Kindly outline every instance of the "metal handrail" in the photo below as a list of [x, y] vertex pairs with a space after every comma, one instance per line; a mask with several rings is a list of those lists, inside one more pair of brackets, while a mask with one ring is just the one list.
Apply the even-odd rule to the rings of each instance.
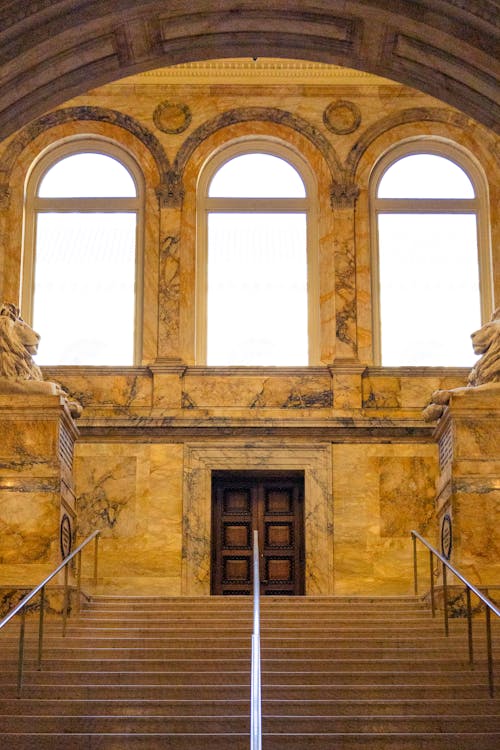
[[260, 647], [260, 575], [258, 531], [254, 530], [253, 535], [253, 622], [252, 645], [251, 680], [251, 715], [250, 746], [251, 750], [261, 750], [262, 746], [262, 726], [261, 703], [261, 670]]
[[69, 575], [69, 564], [77, 555], [76, 590], [77, 594], [76, 605], [78, 611], [80, 606], [81, 584], [81, 552], [91, 541], [95, 539], [94, 556], [94, 584], [97, 584], [98, 554], [98, 539], [100, 531], [96, 530], [86, 539], [69, 555], [39, 584], [28, 593], [0, 622], [0, 630], [19, 613], [21, 613], [21, 621], [19, 637], [17, 690], [17, 696], [21, 697], [24, 659], [25, 627], [26, 610], [28, 603], [40, 592], [40, 608], [38, 634], [38, 669], [41, 670], [43, 645], [45, 598], [45, 587], [58, 573], [64, 569], [64, 592], [62, 617], [63, 621], [62, 636], [66, 635], [66, 626], [70, 604], [68, 579]]
[[466, 588], [469, 662], [472, 666], [474, 661], [472, 619], [471, 592], [485, 605], [486, 621], [486, 635], [489, 693], [492, 698], [494, 694], [494, 676], [491, 629], [491, 612], [500, 618], [500, 608], [471, 583], [457, 570], [451, 564], [444, 556], [416, 531], [412, 529], [411, 534], [413, 541], [414, 587], [415, 596], [418, 594], [417, 543], [417, 539], [429, 550], [430, 576], [430, 589], [432, 616], [436, 616], [433, 556], [437, 558], [442, 564], [443, 588], [443, 610], [445, 635], [449, 636], [448, 597], [447, 570], [457, 577]]

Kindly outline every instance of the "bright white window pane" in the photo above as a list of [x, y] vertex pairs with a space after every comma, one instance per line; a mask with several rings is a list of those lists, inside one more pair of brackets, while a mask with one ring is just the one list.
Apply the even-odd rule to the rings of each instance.
[[380, 214], [379, 219], [380, 293], [381, 318], [382, 364], [386, 366], [412, 365], [443, 366], [471, 366], [475, 360], [469, 335], [480, 326], [480, 307], [476, 223], [476, 215], [438, 214]]
[[458, 198], [467, 199], [474, 198], [474, 188], [469, 178], [461, 168], [449, 159], [433, 154], [415, 154], [403, 157], [390, 166], [381, 179], [378, 191], [378, 198]]
[[136, 214], [132, 213], [40, 213], [37, 220], [37, 236], [33, 327], [41, 336], [37, 364], [133, 365], [133, 353]]
[[64, 198], [69, 197], [135, 197], [137, 193], [134, 181], [128, 170], [117, 160], [104, 154], [84, 152], [71, 155], [62, 159], [49, 169], [41, 181], [39, 188], [38, 195], [43, 198], [54, 197]]
[[211, 213], [208, 222], [208, 302], [207, 365], [308, 365], [306, 218], [304, 214], [233, 214]]
[[224, 164], [215, 175], [210, 183], [209, 192], [209, 197], [277, 197], [281, 198], [286, 197], [300, 198], [305, 197], [305, 189], [303, 181], [297, 171], [286, 161], [273, 155], [262, 153], [250, 153], [235, 157]]

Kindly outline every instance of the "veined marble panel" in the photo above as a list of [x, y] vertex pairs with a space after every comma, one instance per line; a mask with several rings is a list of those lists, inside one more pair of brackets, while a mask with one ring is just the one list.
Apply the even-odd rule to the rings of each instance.
[[412, 547], [410, 531], [416, 528], [434, 543], [437, 527], [434, 511], [434, 484], [437, 473], [437, 448], [433, 445], [370, 445], [366, 444], [333, 446], [333, 466], [335, 550], [335, 594], [406, 594], [412, 591]]
[[[90, 443], [77, 445], [75, 464], [77, 506], [79, 519], [79, 536], [84, 537], [97, 528], [101, 530], [99, 546], [99, 589], [110, 589], [131, 593], [135, 592], [179, 595], [180, 591], [182, 512], [182, 446], [169, 444], [119, 443], [107, 444]], [[93, 561], [91, 553], [84, 561], [84, 578], [91, 579]]]
[[239, 374], [223, 375], [219, 373], [212, 375], [187, 375], [183, 380], [183, 395], [185, 408], [199, 407], [204, 408], [218, 407], [258, 409], [267, 408], [299, 409], [310, 408], [330, 408], [333, 403], [331, 380], [328, 374], [321, 376], [313, 375], [273, 376], [267, 377], [263, 374], [258, 376], [244, 376]]
[[118, 367], [61, 367], [59, 368], [43, 368], [44, 378], [57, 381], [73, 398], [82, 404], [84, 416], [89, 410], [93, 413], [114, 414], [134, 414], [141, 413], [146, 409], [151, 408], [152, 400], [153, 381], [151, 373], [148, 368]]
[[422, 409], [429, 401], [430, 396], [435, 390], [457, 388], [465, 385], [467, 378], [468, 370], [463, 368], [385, 367], [370, 367], [365, 371], [362, 382], [363, 396], [363, 406], [368, 409], [394, 409], [417, 408]]
[[183, 566], [182, 593], [186, 595], [208, 595], [210, 590], [211, 532], [211, 472], [215, 470], [303, 470], [305, 478], [305, 591], [307, 595], [333, 594], [333, 504], [331, 474], [331, 446], [327, 444], [291, 444], [287, 445], [208, 443], [204, 445], [185, 445], [183, 532]]

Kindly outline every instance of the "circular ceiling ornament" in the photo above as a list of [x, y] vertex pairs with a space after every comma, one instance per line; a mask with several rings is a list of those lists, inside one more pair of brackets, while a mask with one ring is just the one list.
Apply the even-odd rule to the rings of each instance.
[[157, 106], [153, 114], [153, 120], [157, 128], [163, 132], [170, 134], [179, 134], [186, 130], [190, 125], [192, 118], [191, 112], [188, 106], [168, 101], [165, 101]]
[[359, 126], [361, 122], [361, 113], [358, 107], [352, 102], [344, 100], [338, 100], [330, 104], [325, 110], [323, 114], [323, 122], [330, 131], [337, 135], [342, 135], [354, 132]]

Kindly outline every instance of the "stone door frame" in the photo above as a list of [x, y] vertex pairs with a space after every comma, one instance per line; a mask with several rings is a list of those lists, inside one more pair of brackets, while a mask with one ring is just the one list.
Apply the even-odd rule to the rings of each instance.
[[211, 516], [212, 512], [211, 473], [216, 470], [234, 471], [257, 470], [295, 470], [304, 471], [305, 569], [305, 595], [332, 595], [334, 587], [333, 564], [333, 505], [332, 482], [332, 449], [330, 443], [274, 445], [268, 443], [251, 445], [235, 442], [214, 442], [202, 444], [186, 444], [184, 454], [183, 520], [182, 577], [182, 594], [194, 596], [210, 595], [211, 537]]

